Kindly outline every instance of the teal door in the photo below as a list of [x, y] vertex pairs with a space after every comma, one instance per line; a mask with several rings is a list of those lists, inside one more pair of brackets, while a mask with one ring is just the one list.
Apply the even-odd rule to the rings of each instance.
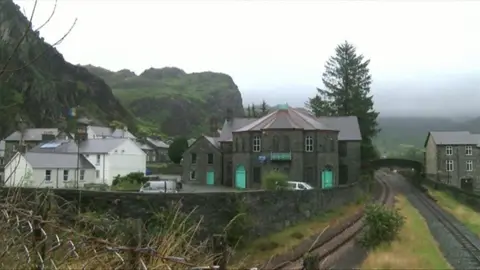
[[332, 171], [328, 169], [324, 169], [321, 174], [322, 176], [322, 189], [332, 188], [333, 186], [333, 173]]
[[235, 172], [235, 186], [236, 188], [245, 189], [246, 187], [246, 174], [244, 166], [240, 165], [241, 166], [238, 166]]
[[206, 184], [209, 185], [214, 185], [214, 181], [215, 183], [214, 178], [215, 180], [214, 175], [214, 171], [209, 171], [208, 173], [207, 171]]

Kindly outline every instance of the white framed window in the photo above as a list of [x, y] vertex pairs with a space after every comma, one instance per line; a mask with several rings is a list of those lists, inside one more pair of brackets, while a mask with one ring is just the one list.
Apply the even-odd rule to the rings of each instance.
[[314, 140], [312, 136], [306, 136], [305, 139], [305, 152], [313, 152], [314, 148]]
[[473, 147], [471, 146], [465, 146], [465, 155], [471, 156], [472, 154], [473, 156]]
[[101, 156], [102, 155], [98, 154], [96, 156], [96, 165], [100, 165]]
[[96, 170], [96, 179], [99, 179], [100, 177], [100, 170]]
[[446, 170], [447, 172], [451, 172], [454, 171], [454, 161], [452, 160], [446, 160]]
[[78, 180], [83, 181], [85, 180], [85, 170], [80, 170], [80, 179]]
[[254, 136], [253, 139], [253, 152], [260, 152], [261, 150], [261, 140], [260, 136]]
[[196, 174], [195, 170], [191, 170], [190, 173], [190, 180], [196, 180]]
[[446, 146], [445, 151], [446, 155], [449, 155], [447, 156], [453, 155], [453, 147], [451, 146]]
[[466, 160], [466, 171], [471, 172], [473, 171], [473, 162], [472, 160], [468, 160], [467, 162]]
[[51, 182], [51, 170], [46, 170], [45, 173], [45, 181], [49, 182], [50, 180]]
[[64, 181], [68, 181], [69, 175], [69, 171], [68, 170], [64, 170], [63, 173], [63, 179]]

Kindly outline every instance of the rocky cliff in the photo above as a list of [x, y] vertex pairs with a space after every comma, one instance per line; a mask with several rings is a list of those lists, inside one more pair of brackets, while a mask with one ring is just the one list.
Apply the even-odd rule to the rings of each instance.
[[38, 32], [28, 28], [29, 24], [28, 20], [11, 0], [0, 0], [0, 133], [2, 137], [14, 130], [20, 118], [30, 126], [41, 127], [51, 127], [61, 125], [68, 108], [79, 106], [78, 111], [85, 116], [102, 123], [106, 124], [114, 120], [127, 124], [131, 129], [135, 129], [135, 119], [120, 103], [113, 94], [109, 86], [100, 78], [90, 73], [86, 68], [68, 63], [58, 51], [50, 45], [43, 41]]
[[231, 77], [225, 74], [212, 72], [191, 73], [189, 74], [179, 68], [169, 67], [158, 69], [151, 68], [138, 75], [126, 69], [114, 72], [98, 67], [87, 65], [87, 69], [98, 76], [103, 78], [126, 108], [130, 110], [135, 116], [143, 121], [160, 127], [163, 134], [175, 135], [195, 136], [210, 129], [210, 118], [216, 118], [220, 127], [223, 122], [224, 116], [227, 109], [232, 109], [234, 116], [244, 116], [241, 93]]

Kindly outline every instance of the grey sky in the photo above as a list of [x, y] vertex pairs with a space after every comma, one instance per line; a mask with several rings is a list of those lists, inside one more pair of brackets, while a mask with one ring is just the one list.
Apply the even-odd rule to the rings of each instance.
[[[378, 109], [383, 113], [420, 112], [424, 114], [448, 114], [443, 106], [453, 98], [474, 104], [471, 95], [479, 93], [480, 57], [480, 37], [478, 27], [480, 23], [480, 1], [422, 1], [307, 1], [283, 1], [279, 0], [259, 1], [115, 0], [59, 0], [56, 14], [49, 25], [41, 31], [46, 41], [53, 42], [64, 34], [76, 17], [79, 21], [70, 36], [57, 48], [71, 63], [92, 64], [114, 70], [127, 68], [138, 73], [149, 67], [175, 66], [190, 72], [211, 70], [230, 74], [243, 94], [245, 103], [265, 99], [270, 103], [288, 102], [293, 105], [302, 105], [307, 98], [315, 93], [315, 87], [320, 85], [324, 64], [338, 43], [348, 40], [356, 45], [359, 52], [371, 59], [371, 70], [374, 80], [373, 91]], [[33, 24], [40, 25], [49, 15], [55, 1], [40, 0]], [[15, 0], [29, 14], [33, 0]], [[459, 114], [470, 113], [464, 104], [455, 109]], [[438, 100], [428, 101], [434, 92]], [[465, 81], [466, 76], [473, 81]]]

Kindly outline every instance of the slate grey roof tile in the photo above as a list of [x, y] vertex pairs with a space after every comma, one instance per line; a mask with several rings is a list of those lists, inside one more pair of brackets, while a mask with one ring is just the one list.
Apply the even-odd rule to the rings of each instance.
[[432, 136], [434, 141], [436, 145], [477, 145], [479, 142], [476, 136], [467, 131], [431, 131], [428, 135]]
[[79, 155], [71, 153], [37, 153], [29, 152], [24, 155], [29, 164], [35, 169], [77, 169], [77, 161], [79, 169], [91, 169], [95, 168], [83, 155]]
[[[42, 139], [42, 134], [48, 133], [56, 136], [59, 132], [58, 128], [30, 128], [25, 130], [23, 135], [23, 139], [26, 141], [41, 141]], [[7, 137], [6, 136], [5, 141], [20, 141], [21, 137], [21, 133], [19, 131], [15, 131]]]

